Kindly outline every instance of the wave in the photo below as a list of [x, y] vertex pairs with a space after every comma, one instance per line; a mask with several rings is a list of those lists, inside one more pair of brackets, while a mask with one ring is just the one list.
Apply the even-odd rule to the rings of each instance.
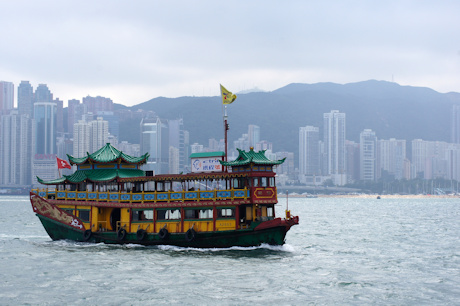
[[267, 244], [263, 244], [259, 246], [245, 247], [235, 246], [227, 248], [201, 248], [185, 247], [181, 247], [169, 245], [163, 245], [157, 246], [157, 248], [166, 251], [170, 251], [185, 252], [189, 251], [206, 252], [211, 252], [234, 251], [246, 251], [263, 250], [267, 250], [279, 252], [283, 252], [294, 253], [295, 251], [294, 247], [288, 244], [282, 245], [278, 245], [276, 246]]

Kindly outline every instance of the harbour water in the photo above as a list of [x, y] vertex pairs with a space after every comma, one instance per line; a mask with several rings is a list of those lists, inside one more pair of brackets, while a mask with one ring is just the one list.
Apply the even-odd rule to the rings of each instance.
[[[381, 199], [305, 198], [289, 199], [289, 208], [293, 214], [300, 216], [300, 225], [293, 227], [287, 236], [286, 245], [279, 247], [266, 246], [250, 248], [210, 249], [193, 249], [170, 247], [111, 246], [102, 244], [89, 244], [64, 241], [51, 241], [32, 210], [27, 197], [0, 197], [0, 305], [69, 305], [121, 305], [167, 304], [226, 305], [242, 304], [295, 305], [313, 304], [328, 305], [348, 304], [437, 305], [460, 305], [460, 199]], [[284, 215], [285, 199], [281, 199], [276, 211], [280, 215]]]

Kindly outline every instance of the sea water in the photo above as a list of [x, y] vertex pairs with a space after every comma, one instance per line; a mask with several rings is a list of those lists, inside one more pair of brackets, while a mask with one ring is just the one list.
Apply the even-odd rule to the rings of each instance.
[[[237, 304], [292, 305], [316, 304], [337, 305], [347, 304], [358, 305], [377, 304], [410, 305], [430, 304], [441, 305], [460, 305], [460, 199], [384, 199], [305, 198], [289, 199], [291, 214], [300, 216], [300, 224], [289, 231], [284, 246], [264, 246], [247, 248], [209, 249], [180, 248], [171, 246], [147, 247], [132, 245], [117, 246], [51, 240], [34, 214], [27, 197], [0, 197], [0, 305], [30, 304], [35, 305], [137, 305], [152, 304], [233, 305]], [[284, 215], [285, 199], [281, 199], [276, 209], [277, 215]]]

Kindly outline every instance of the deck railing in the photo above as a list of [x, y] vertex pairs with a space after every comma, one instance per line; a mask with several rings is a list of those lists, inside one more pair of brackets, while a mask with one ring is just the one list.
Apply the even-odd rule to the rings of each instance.
[[135, 192], [131, 192], [109, 191], [105, 192], [89, 191], [60, 191], [45, 189], [34, 189], [31, 191], [44, 198], [60, 200], [92, 201], [101, 202], [114, 202], [137, 203], [162, 202], [174, 202], [197, 201], [208, 201], [242, 199], [248, 199], [250, 195], [249, 189], [246, 188], [242, 189], [213, 190], [181, 191], [157, 191]]

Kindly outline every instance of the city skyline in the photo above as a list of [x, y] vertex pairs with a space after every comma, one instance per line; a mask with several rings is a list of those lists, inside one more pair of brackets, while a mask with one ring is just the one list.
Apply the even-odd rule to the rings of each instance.
[[[234, 148], [262, 150], [267, 150], [267, 157], [274, 159], [286, 158], [286, 165], [280, 168], [280, 175], [287, 177], [287, 181], [296, 181], [313, 182], [308, 176], [320, 176], [319, 183], [329, 178], [335, 185], [342, 185], [357, 180], [375, 181], [381, 177], [390, 175], [397, 179], [421, 177], [428, 179], [439, 177], [457, 179], [460, 175], [457, 163], [460, 159], [459, 146], [440, 141], [424, 141], [420, 139], [409, 140], [413, 149], [411, 157], [406, 155], [406, 140], [382, 139], [371, 129], [363, 129], [360, 134], [358, 163], [352, 162], [355, 148], [350, 149], [350, 142], [346, 135], [346, 114], [338, 109], [323, 114], [323, 123], [322, 130], [311, 126], [299, 127], [299, 155], [273, 146], [272, 139], [264, 138], [264, 130], [259, 126], [251, 122], [247, 125], [247, 132], [233, 142]], [[55, 166], [53, 158], [57, 155], [70, 152], [77, 158], [93, 151], [108, 142], [118, 147], [118, 136], [112, 133], [114, 126], [118, 127], [118, 113], [113, 113], [113, 102], [111, 98], [86, 96], [82, 98], [82, 102], [76, 99], [70, 100], [64, 120], [63, 101], [55, 98], [52, 90], [42, 83], [35, 88], [26, 80], [17, 85], [17, 99], [21, 107], [17, 109], [8, 109], [11, 105], [12, 94], [11, 83], [7, 83], [8, 90], [2, 93], [3, 106], [1, 145], [4, 162], [2, 167], [3, 181], [18, 182], [17, 178], [11, 176], [10, 166], [20, 168], [18, 161], [25, 159], [14, 152], [28, 151], [16, 144], [20, 138], [30, 139], [30, 135], [13, 133], [23, 122], [27, 123], [24, 129], [35, 135], [30, 142], [34, 144], [32, 168], [33, 183], [36, 175], [53, 179], [56, 174], [49, 168]], [[122, 145], [129, 150], [140, 153], [146, 150], [152, 155], [147, 167], [158, 174], [183, 171], [187, 166], [188, 150], [195, 152], [202, 150], [223, 150], [222, 139], [208, 139], [209, 147], [194, 143], [189, 147], [189, 133], [183, 129], [183, 119], [173, 119], [156, 116], [154, 112], [142, 111], [139, 121], [141, 127], [150, 125], [153, 129], [141, 129], [139, 144], [134, 143], [130, 146], [126, 142]], [[457, 105], [453, 104], [451, 120], [452, 140], [459, 132]], [[302, 154], [309, 154], [318, 150], [318, 158], [307, 158], [308, 166], [302, 161]], [[323, 135], [322, 140], [311, 146], [311, 136], [307, 136], [307, 132], [314, 133], [313, 139], [319, 139], [319, 135]], [[29, 117], [30, 109], [34, 109], [33, 118]], [[67, 148], [69, 141], [73, 144], [73, 148]], [[297, 173], [304, 176], [301, 180], [297, 178]], [[294, 165], [299, 160], [298, 171]], [[72, 129], [70, 124], [63, 124], [74, 121]], [[91, 131], [95, 132], [96, 137], [91, 136]], [[312, 123], [305, 119], [306, 124]], [[83, 147], [79, 148], [81, 142]]]

